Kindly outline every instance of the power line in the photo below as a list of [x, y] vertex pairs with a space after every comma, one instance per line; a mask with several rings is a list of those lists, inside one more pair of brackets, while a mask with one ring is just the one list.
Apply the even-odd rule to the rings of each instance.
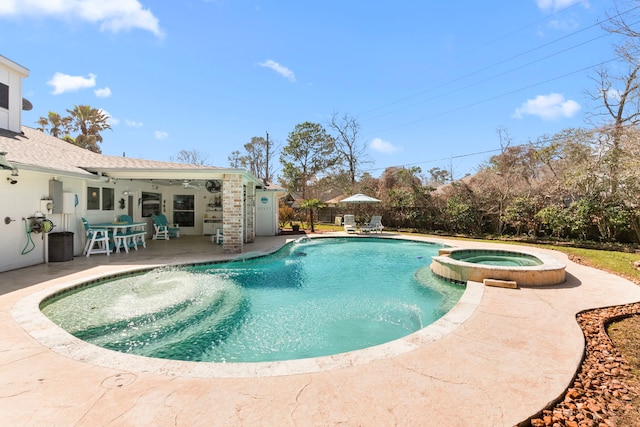
[[432, 97], [415, 103], [380, 115], [373, 118], [378, 118], [388, 114], [391, 114], [399, 111], [444, 97], [470, 88], [494, 79], [504, 76], [517, 70], [519, 70], [567, 52], [578, 47], [580, 47], [602, 38], [609, 36], [610, 34], [606, 33], [568, 48], [553, 53], [538, 59], [519, 66], [488, 77], [453, 90]]
[[[499, 37], [479, 46], [472, 50], [460, 55], [454, 58], [461, 58], [468, 55], [473, 52], [507, 38], [508, 37], [556, 16], [575, 6], [588, 2], [585, 0], [579, 2], [560, 10], [553, 14], [540, 19], [532, 23]], [[478, 73], [484, 70], [489, 69], [497, 65], [495, 64], [485, 68], [462, 76], [453, 80], [445, 82], [431, 88], [429, 88], [412, 95], [366, 111], [358, 115], [359, 116], [385, 108], [388, 106], [394, 105], [421, 95], [428, 92], [455, 82]], [[502, 61], [500, 63], [506, 62], [516, 57], [512, 57]], [[572, 35], [573, 33], [565, 37], [565, 38]]]
[[[480, 69], [424, 90], [407, 97], [401, 99], [364, 112], [357, 115], [357, 117], [401, 103], [435, 90], [452, 84], [511, 61], [554, 44], [601, 25], [600, 21], [544, 44], [517, 54]], [[429, 101], [479, 84], [536, 63], [573, 49], [611, 35], [606, 33], [589, 40], [582, 42], [560, 51], [496, 75], [487, 78], [480, 81], [438, 96], [425, 100], [387, 112], [378, 115], [371, 118], [374, 119], [406, 109]], [[639, 8], [640, 6], [636, 6], [607, 19], [605, 22], [627, 14]], [[549, 18], [548, 16], [534, 23], [508, 34], [512, 34], [534, 25]], [[553, 16], [572, 7], [570, 6], [551, 16]], [[506, 35], [495, 40], [491, 43], [507, 37]]]
[[589, 70], [616, 60], [619, 58], [612, 58], [598, 63], [551, 78], [510, 91], [469, 104], [459, 107], [437, 113], [432, 115], [394, 126], [379, 130], [376, 132], [381, 132], [406, 126], [455, 112], [469, 108], [510, 95], [538, 86], [557, 80], [562, 79], [575, 74]]
[[[384, 167], [364, 169], [363, 172], [369, 172], [383, 170], [390, 168], [402, 168], [426, 164], [430, 163], [434, 163], [475, 156], [505, 151], [504, 148], [497, 148], [483, 151], [450, 156], [438, 159], [428, 160]], [[560, 139], [554, 136], [553, 136], [545, 139], [539, 139], [534, 142], [529, 141], [529, 142], [507, 146], [513, 148], [536, 145], [537, 146], [542, 147], [549, 143], [558, 141]], [[569, 139], [569, 137], [559, 138], [562, 139]], [[453, 177], [451, 177], [452, 181]]]
[[[479, 152], [471, 153], [464, 154], [437, 159], [418, 162], [409, 163], [398, 165], [376, 168], [372, 168], [363, 170], [363, 172], [369, 172], [373, 171], [384, 170], [388, 168], [399, 167], [407, 167], [430, 163], [434, 163], [439, 162], [460, 158], [470, 157], [480, 155], [501, 151], [503, 149], [493, 149]], [[526, 145], [525, 143], [520, 145]]]

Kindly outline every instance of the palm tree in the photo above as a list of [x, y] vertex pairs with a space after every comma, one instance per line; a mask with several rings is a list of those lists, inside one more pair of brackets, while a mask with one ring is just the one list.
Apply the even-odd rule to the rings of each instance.
[[300, 207], [304, 209], [308, 209], [309, 213], [310, 222], [311, 228], [311, 232], [315, 232], [314, 226], [313, 213], [314, 209], [316, 209], [324, 207], [324, 205], [319, 199], [316, 198], [312, 199], [304, 200], [300, 206]]
[[69, 133], [71, 118], [69, 117], [61, 117], [58, 113], [50, 111], [47, 117], [40, 117], [37, 122], [40, 126], [39, 125], [38, 129], [44, 132], [45, 130], [49, 132], [53, 137], [59, 138]]
[[70, 114], [71, 122], [70, 126], [72, 130], [80, 133], [74, 140], [73, 144], [97, 153], [101, 153], [101, 148], [97, 145], [104, 140], [100, 133], [104, 130], [112, 128], [108, 122], [109, 116], [102, 110], [97, 109], [87, 105], [76, 105], [73, 110], [66, 110]]
[[[89, 150], [96, 153], [101, 153], [101, 148], [97, 145], [104, 140], [100, 133], [104, 130], [112, 128], [108, 122], [109, 116], [102, 110], [97, 109], [87, 105], [77, 105], [71, 110], [66, 111], [71, 115], [63, 117], [54, 112], [49, 112], [47, 117], [40, 117], [37, 122], [39, 131], [46, 131], [53, 136], [64, 140], [75, 145]], [[71, 136], [71, 132], [80, 132], [76, 137]]]

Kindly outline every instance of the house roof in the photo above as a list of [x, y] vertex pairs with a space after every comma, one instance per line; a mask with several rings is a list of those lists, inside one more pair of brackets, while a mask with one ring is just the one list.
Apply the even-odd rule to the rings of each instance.
[[246, 171], [239, 169], [234, 169], [123, 157], [103, 155], [81, 148], [33, 128], [22, 126], [22, 133], [17, 133], [6, 130], [0, 128], [0, 151], [8, 152], [5, 158], [20, 168], [49, 171], [53, 173], [66, 174], [90, 178], [100, 175], [104, 175], [115, 178], [150, 179], [198, 179], [209, 178], [227, 173], [239, 173], [244, 175], [246, 180], [262, 184], [258, 179]]

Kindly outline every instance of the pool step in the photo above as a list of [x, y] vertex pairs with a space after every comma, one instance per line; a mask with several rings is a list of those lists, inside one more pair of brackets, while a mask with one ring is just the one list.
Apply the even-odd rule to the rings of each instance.
[[483, 284], [486, 286], [500, 287], [507, 288], [516, 289], [518, 286], [516, 281], [505, 280], [491, 279], [483, 279]]

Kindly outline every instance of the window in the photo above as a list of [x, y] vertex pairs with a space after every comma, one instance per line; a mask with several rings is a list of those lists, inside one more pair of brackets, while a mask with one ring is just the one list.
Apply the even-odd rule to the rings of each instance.
[[100, 210], [100, 188], [94, 187], [87, 187], [87, 210]]
[[9, 88], [6, 84], [0, 83], [0, 108], [3, 108], [8, 109], [9, 107]]
[[114, 210], [115, 208], [115, 192], [113, 188], [103, 188], [102, 191], [102, 210]]
[[160, 213], [161, 194], [157, 193], [142, 192], [142, 196], [141, 200], [142, 206], [142, 217], [150, 217], [155, 214], [156, 215]]
[[115, 210], [115, 193], [113, 188], [109, 188], [87, 187], [87, 210], [100, 210], [102, 207], [102, 210]]
[[173, 204], [173, 222], [178, 224], [182, 227], [194, 227], [195, 221], [195, 199], [194, 195], [174, 195]]

